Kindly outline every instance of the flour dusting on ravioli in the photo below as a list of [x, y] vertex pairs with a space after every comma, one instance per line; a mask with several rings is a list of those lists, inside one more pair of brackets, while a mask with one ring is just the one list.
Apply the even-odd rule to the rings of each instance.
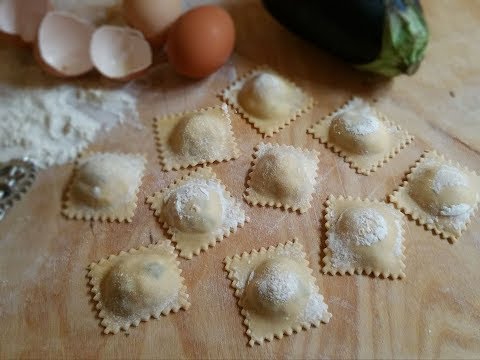
[[327, 323], [331, 316], [313, 277], [301, 245], [294, 238], [293, 242], [282, 244], [267, 249], [261, 248], [261, 250], [225, 258], [226, 267], [233, 286], [236, 290], [235, 294], [239, 299], [239, 304], [242, 308], [242, 314], [245, 318], [245, 323], [248, 327], [247, 334], [250, 338], [249, 345], [263, 344], [265, 340], [272, 341], [274, 337], [281, 338], [285, 335], [289, 335], [302, 329], [307, 329], [313, 326], [317, 327], [322, 322]]
[[403, 215], [391, 205], [382, 202], [330, 196], [327, 202], [326, 226], [327, 230], [327, 246], [325, 250], [324, 266], [323, 271], [327, 273], [353, 274], [353, 272], [370, 274], [372, 273], [376, 276], [383, 275], [384, 277], [401, 278], [405, 276], [403, 258]]
[[158, 219], [168, 230], [176, 244], [176, 248], [180, 250], [180, 256], [190, 259], [193, 255], [197, 255], [203, 250], [207, 250], [209, 246], [213, 246], [238, 228], [243, 226], [248, 219], [239, 202], [229, 194], [210, 168], [197, 169], [173, 183], [165, 189], [150, 196], [147, 200]]
[[72, 181], [67, 191], [63, 212], [67, 217], [79, 219], [110, 220], [126, 221], [130, 222], [136, 207], [137, 195], [146, 162], [142, 156], [130, 154], [108, 153], [94, 153], [84, 155], [77, 161]]
[[381, 166], [413, 140], [412, 136], [377, 111], [365, 101], [359, 98], [354, 98], [307, 130], [311, 134], [344, 158], [359, 173], [367, 175]]
[[231, 105], [257, 129], [266, 136], [271, 136], [285, 127], [302, 114], [312, 108], [313, 104], [313, 99], [305, 93], [295, 84], [271, 69], [266, 67], [261, 67], [247, 73], [238, 80], [233, 83], [222, 92], [221, 97]]
[[316, 175], [318, 164], [318, 157], [315, 151], [304, 150], [285, 145], [280, 145], [261, 143], [256, 147], [254, 166], [252, 166], [247, 184], [248, 186], [245, 193], [245, 198], [250, 204], [255, 205], [281, 207], [295, 211], [305, 212], [311, 207], [310, 203], [316, 184]]
[[88, 274], [94, 297], [101, 321], [105, 333], [118, 333], [121, 329], [126, 330], [131, 326], [138, 326], [141, 321], [147, 321], [152, 317], [158, 319], [162, 314], [166, 315], [171, 312], [177, 312], [182, 308], [187, 310], [190, 305], [183, 278], [173, 248], [167, 240], [159, 244], [123, 252], [118, 255], [113, 255], [96, 263], [92, 263]]
[[390, 200], [398, 205], [403, 212], [410, 215], [422, 225], [446, 238], [454, 241], [458, 239], [466, 228], [477, 208], [480, 200], [480, 178], [476, 173], [450, 161], [435, 152], [426, 152], [407, 176], [407, 181], [390, 196]]
[[231, 127], [231, 121], [227, 106], [218, 106], [161, 117], [155, 119], [155, 128], [158, 148], [163, 166], [165, 170], [179, 169], [202, 164], [232, 160], [238, 158], [239, 152]]

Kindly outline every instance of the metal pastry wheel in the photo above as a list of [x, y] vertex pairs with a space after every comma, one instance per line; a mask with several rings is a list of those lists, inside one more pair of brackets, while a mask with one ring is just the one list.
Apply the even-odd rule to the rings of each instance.
[[21, 160], [15, 159], [5, 163], [0, 163], [0, 220], [2, 220], [8, 208], [13, 207], [14, 202], [19, 200], [22, 196], [30, 187], [33, 183], [35, 179], [37, 169], [32, 162], [25, 158]]

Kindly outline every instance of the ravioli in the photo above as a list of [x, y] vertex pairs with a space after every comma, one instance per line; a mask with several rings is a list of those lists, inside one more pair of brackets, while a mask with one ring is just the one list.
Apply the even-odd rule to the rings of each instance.
[[239, 152], [231, 127], [231, 123], [227, 105], [223, 103], [223, 106], [212, 107], [189, 112], [175, 114], [165, 117], [155, 119], [155, 128], [158, 147], [164, 170], [180, 169], [201, 164], [231, 160], [239, 157]]
[[229, 194], [210, 168], [199, 168], [171, 184], [165, 189], [147, 198], [147, 202], [160, 221], [168, 231], [180, 252], [180, 256], [191, 260], [193, 255], [197, 255], [203, 250], [207, 250], [209, 246], [213, 246], [238, 228], [243, 226], [248, 219], [238, 201]]
[[339, 197], [330, 196], [327, 202], [327, 211], [326, 218], [327, 238], [325, 252], [323, 273], [338, 274], [355, 273], [387, 277], [395, 279], [405, 277], [403, 226], [404, 227], [403, 215], [391, 205], [382, 202]]
[[452, 241], [456, 241], [466, 228], [477, 208], [480, 200], [480, 176], [456, 163], [448, 160], [434, 152], [426, 151], [415, 166], [407, 176], [407, 180], [390, 197], [390, 201], [394, 202], [403, 212], [411, 216], [420, 224], [437, 234]]
[[310, 128], [307, 131], [345, 159], [359, 173], [367, 175], [376, 170], [412, 141], [413, 137], [385, 117], [360, 98], [354, 98], [339, 109], [332, 113]]
[[265, 340], [272, 341], [274, 337], [279, 338], [312, 327], [318, 327], [321, 322], [328, 323], [331, 316], [313, 277], [301, 245], [295, 238], [293, 241], [252, 252], [225, 258], [225, 268], [228, 272], [237, 297], [248, 329], [246, 333], [250, 337], [249, 345], [263, 344]]
[[70, 218], [90, 220], [114, 220], [130, 222], [136, 208], [137, 194], [145, 166], [145, 160], [142, 156], [129, 154], [107, 153], [93, 153], [81, 156], [77, 162], [72, 180], [68, 188], [64, 205], [63, 214]]
[[220, 93], [222, 99], [234, 107], [239, 113], [265, 136], [270, 136], [278, 132], [298, 117], [312, 108], [314, 103], [313, 98], [309, 96], [293, 83], [269, 68], [265, 67], [260, 67], [247, 73]]
[[168, 240], [159, 244], [123, 252], [118, 255], [112, 255], [105, 259], [90, 265], [88, 274], [92, 287], [91, 291], [97, 304], [96, 307], [99, 311], [99, 315], [105, 333], [118, 333], [121, 329], [126, 331], [131, 326], [137, 326], [142, 321], [147, 321], [152, 317], [158, 319], [161, 314], [166, 315], [171, 312], [177, 312], [182, 308], [186, 310], [190, 305], [183, 277], [176, 261], [176, 253]]
[[310, 207], [310, 203], [316, 183], [316, 175], [318, 164], [318, 153], [314, 151], [302, 150], [291, 146], [261, 143], [256, 148], [254, 155], [255, 160], [249, 174], [249, 178], [247, 182], [247, 188], [244, 196], [248, 203], [254, 205], [280, 207], [294, 211], [306, 212]]

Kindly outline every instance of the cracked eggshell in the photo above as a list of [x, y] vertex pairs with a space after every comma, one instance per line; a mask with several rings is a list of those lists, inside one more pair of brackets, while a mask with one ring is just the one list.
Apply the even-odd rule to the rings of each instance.
[[58, 76], [65, 77], [78, 76], [86, 73], [92, 69], [93, 65], [90, 59], [89, 52], [89, 45], [94, 29], [93, 25], [71, 14], [65, 12], [55, 11], [47, 14], [42, 21], [39, 28], [35, 52], [36, 57], [42, 67], [48, 72]]
[[35, 41], [40, 23], [45, 15], [52, 7], [49, 0], [2, 0], [0, 3], [0, 32], [17, 37], [27, 43], [31, 43]]
[[145, 39], [142, 33], [132, 28], [106, 25], [100, 27], [94, 32], [90, 46], [90, 56], [95, 67], [102, 75], [111, 79], [120, 80], [129, 80], [139, 75], [152, 64], [152, 51], [150, 45]]

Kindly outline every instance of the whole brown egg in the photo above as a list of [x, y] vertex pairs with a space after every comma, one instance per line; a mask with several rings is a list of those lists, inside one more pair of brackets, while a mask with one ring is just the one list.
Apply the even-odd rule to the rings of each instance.
[[233, 21], [230, 15], [222, 8], [215, 6], [200, 6], [189, 11], [184, 14], [172, 25], [167, 38], [166, 50], [168, 57], [170, 63], [178, 73], [191, 78], [202, 78], [212, 73], [222, 66], [228, 59], [233, 50], [235, 39], [235, 29]]

